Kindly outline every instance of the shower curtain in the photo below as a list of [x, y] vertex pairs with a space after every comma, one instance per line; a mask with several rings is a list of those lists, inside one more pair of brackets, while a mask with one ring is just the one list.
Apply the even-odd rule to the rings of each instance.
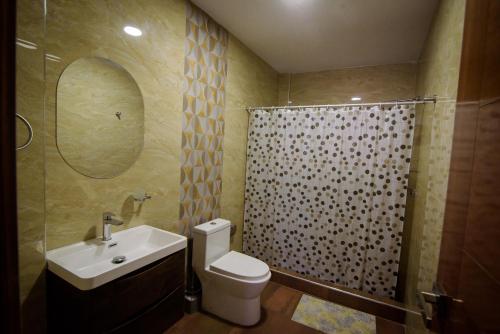
[[379, 295], [393, 297], [396, 285], [413, 135], [415, 112], [415, 105], [401, 105], [389, 107], [318, 107], [295, 109], [254, 110], [250, 115], [248, 135], [243, 252], [261, 259], [270, 265], [294, 271], [301, 274]]

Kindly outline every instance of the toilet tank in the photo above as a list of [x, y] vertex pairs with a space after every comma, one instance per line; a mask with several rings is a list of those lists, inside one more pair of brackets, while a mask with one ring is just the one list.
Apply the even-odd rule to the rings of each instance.
[[217, 259], [229, 252], [230, 236], [230, 221], [218, 218], [214, 220], [198, 225], [193, 228], [193, 268], [205, 268]]

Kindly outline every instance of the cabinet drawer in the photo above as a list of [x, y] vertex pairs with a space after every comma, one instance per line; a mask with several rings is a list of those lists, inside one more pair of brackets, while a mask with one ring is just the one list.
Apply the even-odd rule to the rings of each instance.
[[184, 315], [183, 309], [184, 297], [184, 287], [180, 286], [169, 295], [161, 300], [156, 304], [146, 310], [139, 316], [106, 333], [113, 334], [160, 334], [170, 327]]
[[113, 295], [108, 312], [119, 322], [134, 316], [139, 312], [162, 299], [184, 284], [184, 251], [181, 251], [141, 269], [141, 272], [134, 272], [120, 278], [113, 282]]

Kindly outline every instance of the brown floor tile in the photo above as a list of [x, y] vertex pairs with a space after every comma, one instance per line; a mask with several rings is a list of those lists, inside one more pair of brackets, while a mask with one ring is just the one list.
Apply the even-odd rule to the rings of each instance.
[[262, 305], [266, 310], [279, 313], [283, 315], [291, 318], [294, 312], [296, 307], [300, 300], [302, 293], [298, 291], [278, 284], [273, 282], [270, 282], [265, 290], [272, 290], [273, 292], [267, 296], [268, 295], [263, 295], [262, 301]]
[[201, 312], [191, 314], [187, 314], [163, 334], [196, 334], [200, 333], [219, 334], [225, 334], [229, 333], [234, 326], [224, 321]]
[[[296, 307], [300, 300], [302, 292], [284, 286], [274, 282], [270, 282], [263, 292], [261, 297], [262, 309], [262, 319], [257, 325], [250, 327], [242, 327], [228, 322], [215, 316], [202, 312], [186, 315], [163, 334], [272, 334], [276, 333], [293, 334], [318, 334], [322, 332], [313, 329], [296, 322], [291, 319]], [[400, 324], [381, 318], [377, 317], [377, 334], [404, 334], [404, 326]]]

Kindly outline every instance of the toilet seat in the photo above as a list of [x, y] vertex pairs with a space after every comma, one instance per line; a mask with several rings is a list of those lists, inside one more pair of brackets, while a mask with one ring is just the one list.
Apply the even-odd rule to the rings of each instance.
[[244, 254], [234, 251], [229, 252], [209, 265], [209, 270], [225, 275], [244, 280], [251, 281], [261, 280], [269, 274], [269, 268], [267, 264], [262, 261]]

